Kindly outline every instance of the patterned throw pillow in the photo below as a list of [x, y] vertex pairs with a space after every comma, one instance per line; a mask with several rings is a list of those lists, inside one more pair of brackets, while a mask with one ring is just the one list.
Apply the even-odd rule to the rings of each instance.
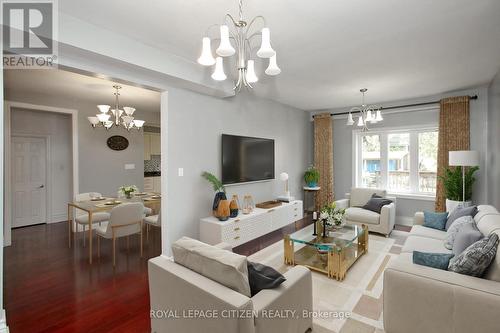
[[446, 248], [451, 250], [453, 248], [453, 244], [455, 240], [457, 233], [463, 229], [476, 230], [477, 230], [474, 219], [470, 216], [463, 216], [459, 218], [455, 220], [455, 221], [446, 232], [446, 237], [444, 241], [444, 245]]
[[473, 206], [469, 207], [464, 207], [466, 208], [458, 207], [456, 208], [449, 214], [448, 219], [445, 226], [445, 229], [448, 230], [453, 223], [454, 221], [463, 216], [469, 216], [473, 217], [477, 214], [478, 210], [476, 206]]
[[430, 212], [424, 211], [424, 226], [432, 228], [439, 230], [444, 230], [447, 219], [448, 213], [445, 212], [443, 213]]
[[477, 277], [481, 277], [486, 271], [494, 258], [496, 254], [499, 241], [499, 236], [495, 233], [494, 233], [471, 245], [458, 256], [453, 258], [449, 263], [448, 270], [458, 273]]

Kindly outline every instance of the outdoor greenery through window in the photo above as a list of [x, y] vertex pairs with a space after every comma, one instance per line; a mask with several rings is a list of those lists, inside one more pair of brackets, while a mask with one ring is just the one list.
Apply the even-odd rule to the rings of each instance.
[[360, 132], [356, 134], [356, 163], [357, 167], [356, 176], [357, 186], [375, 188], [385, 188], [392, 193], [399, 193], [429, 195], [434, 195], [436, 190], [438, 133], [436, 128], [423, 128], [421, 129], [395, 130]]

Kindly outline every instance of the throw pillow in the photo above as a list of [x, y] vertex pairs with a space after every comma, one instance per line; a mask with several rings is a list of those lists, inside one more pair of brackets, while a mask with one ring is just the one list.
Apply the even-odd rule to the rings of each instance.
[[451, 250], [453, 248], [453, 244], [456, 236], [459, 231], [465, 228], [468, 230], [472, 230], [476, 229], [474, 219], [470, 216], [462, 216], [455, 221], [447, 231], [446, 233], [446, 237], [444, 241], [444, 245], [446, 248]]
[[458, 273], [477, 277], [481, 277], [487, 269], [494, 258], [496, 254], [499, 241], [499, 237], [496, 233], [492, 233], [491, 235], [480, 240], [470, 246], [457, 257], [450, 261], [448, 268], [448, 270]]
[[260, 291], [264, 289], [272, 289], [277, 287], [287, 279], [277, 271], [270, 267], [259, 263], [247, 262], [249, 282], [251, 291], [251, 295], [252, 297]]
[[444, 230], [447, 219], [448, 213], [444, 212], [445, 213], [427, 212], [424, 211], [424, 226], [440, 230]]
[[470, 206], [472, 207], [468, 207], [462, 208], [463, 207], [458, 207], [455, 209], [449, 214], [448, 219], [446, 223], [446, 230], [448, 230], [454, 221], [463, 216], [471, 216], [472, 218], [477, 214], [478, 210], [476, 206]]
[[483, 238], [483, 234], [478, 230], [473, 230], [475, 229], [470, 230], [467, 228], [462, 228], [456, 235], [453, 245], [452, 251], [456, 256], [460, 255], [463, 251], [471, 245]]
[[381, 212], [382, 207], [391, 203], [393, 201], [379, 196], [375, 194], [373, 194], [369, 201], [361, 208], [372, 211], [380, 214]]
[[416, 264], [430, 267], [445, 270], [447, 270], [449, 263], [450, 259], [454, 256], [453, 254], [435, 253], [428, 253], [424, 252], [414, 251], [413, 254], [413, 263]]

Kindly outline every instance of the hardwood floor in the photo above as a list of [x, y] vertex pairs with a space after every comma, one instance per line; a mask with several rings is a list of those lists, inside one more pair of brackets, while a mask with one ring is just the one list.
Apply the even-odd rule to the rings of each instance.
[[148, 279], [147, 278], [147, 259], [161, 254], [160, 230], [152, 227], [149, 242], [144, 243], [144, 258], [139, 258], [139, 236], [131, 236], [129, 251], [125, 237], [117, 242], [117, 267], [113, 269], [111, 251], [111, 241], [101, 241], [101, 257], [98, 261], [95, 248], [93, 265], [88, 264], [88, 248], [83, 248], [81, 239], [69, 250], [67, 243], [67, 222], [29, 227], [12, 230], [12, 246], [4, 248], [4, 300], [8, 325], [11, 333], [54, 332], [150, 332]]

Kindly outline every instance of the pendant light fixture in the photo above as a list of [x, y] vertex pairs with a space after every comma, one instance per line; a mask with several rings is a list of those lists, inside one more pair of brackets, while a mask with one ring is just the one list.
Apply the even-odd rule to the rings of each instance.
[[362, 94], [362, 105], [359, 107], [354, 107], [349, 111], [348, 118], [346, 125], [351, 126], [355, 124], [353, 118], [352, 113], [360, 113], [357, 122], [357, 126], [362, 128], [363, 131], [368, 131], [368, 123], [374, 124], [378, 122], [383, 121], [383, 118], [381, 114], [381, 109], [379, 106], [371, 105], [365, 105], [365, 94], [368, 89], [364, 88], [359, 90]]

